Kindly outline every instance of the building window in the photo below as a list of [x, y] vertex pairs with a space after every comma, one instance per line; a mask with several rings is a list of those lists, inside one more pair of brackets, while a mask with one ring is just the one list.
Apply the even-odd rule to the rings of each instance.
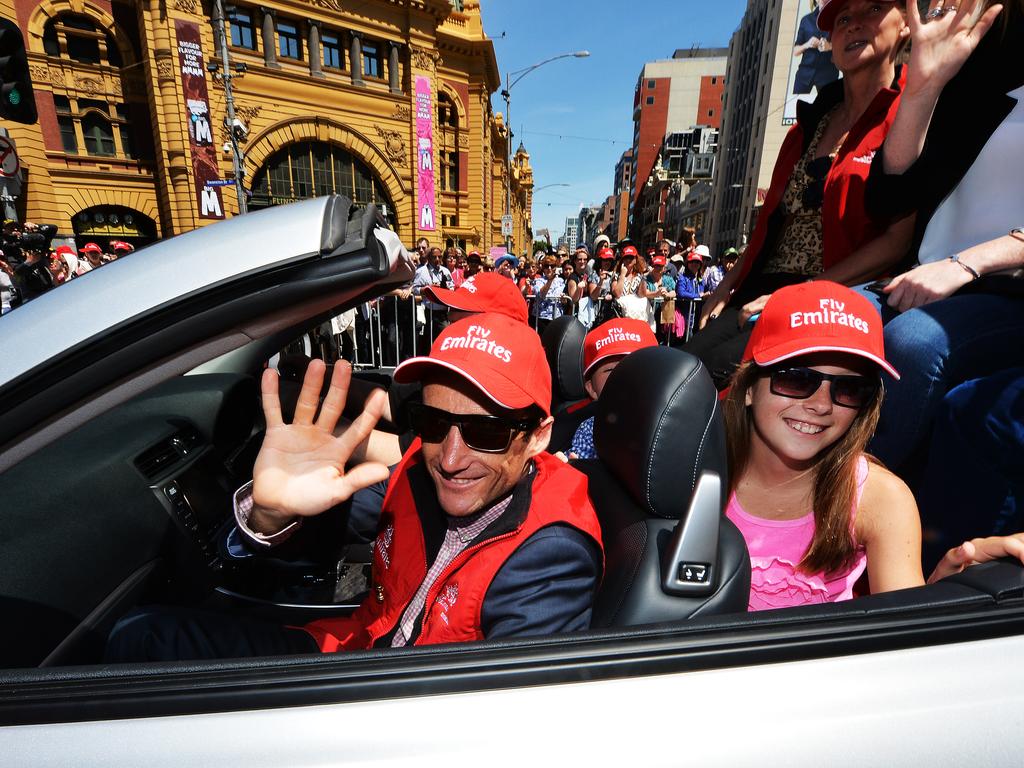
[[653, 105], [655, 102], [655, 97], [653, 96], [650, 96], [646, 97], [646, 104], [649, 105]]
[[452, 192], [458, 191], [458, 179], [459, 175], [458, 162], [458, 152], [443, 150], [439, 153], [441, 166], [440, 182], [441, 190]]
[[458, 113], [455, 105], [451, 100], [449, 96], [443, 92], [439, 92], [437, 98], [438, 124], [443, 126], [458, 128]]
[[257, 37], [252, 12], [235, 9], [229, 16], [231, 41], [231, 46], [257, 51], [256, 41]]
[[116, 155], [112, 125], [109, 119], [94, 111], [90, 111], [81, 121], [87, 154], [91, 155], [112, 157]]
[[381, 48], [377, 43], [364, 40], [361, 47], [362, 51], [363, 71], [364, 76], [380, 79], [383, 78], [383, 68], [381, 58]]
[[324, 31], [321, 35], [321, 46], [323, 58], [323, 66], [327, 68], [339, 69], [343, 69], [343, 60], [341, 46], [341, 39], [339, 33]]
[[280, 20], [277, 24], [277, 28], [279, 55], [283, 58], [288, 58], [297, 60], [301, 60], [302, 56], [302, 48], [299, 30], [297, 24]]
[[709, 109], [708, 112], [708, 117], [714, 117], [714, 111], [713, 109]]
[[711, 80], [711, 84], [713, 85], [717, 85], [717, 78], [716, 76], [712, 76]]
[[655, 87], [655, 80], [648, 80], [647, 83], [647, 88], [652, 91]]
[[[111, 35], [99, 29], [93, 21], [86, 17], [74, 14], [63, 14], [50, 20], [44, 25], [43, 39], [44, 51], [49, 56], [65, 58], [84, 64], [121, 67], [123, 63], [120, 51]], [[62, 41], [66, 54], [61, 53]]]
[[78, 154], [78, 149], [77, 138], [75, 130], [74, 120], [71, 115], [70, 103], [67, 97], [53, 95], [54, 104], [57, 115], [57, 120], [60, 131], [63, 149], [66, 153], [73, 154]]
[[368, 167], [340, 146], [319, 142], [298, 142], [276, 152], [254, 176], [251, 207], [255, 209], [291, 202], [295, 200], [335, 193], [345, 195], [359, 205], [375, 203], [386, 207], [389, 215], [395, 212], [381, 184]]

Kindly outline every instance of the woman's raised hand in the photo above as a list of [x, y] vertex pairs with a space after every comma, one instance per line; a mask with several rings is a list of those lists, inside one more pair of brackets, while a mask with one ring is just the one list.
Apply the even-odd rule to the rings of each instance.
[[319, 514], [349, 498], [358, 490], [388, 478], [389, 470], [383, 463], [365, 462], [346, 471], [345, 466], [355, 450], [369, 435], [380, 417], [386, 394], [383, 390], [374, 392], [366, 401], [363, 412], [337, 438], [333, 432], [345, 406], [352, 372], [351, 366], [343, 361], [336, 362], [328, 391], [317, 413], [326, 367], [321, 360], [312, 360], [307, 368], [291, 425], [283, 422], [279, 393], [279, 376], [275, 370], [264, 371], [261, 388], [266, 427], [266, 434], [254, 466], [253, 481], [254, 521], [265, 534], [283, 528], [293, 518]]
[[913, 48], [908, 68], [906, 93], [939, 92], [959, 70], [995, 21], [1003, 6], [995, 3], [974, 23], [976, 8], [984, 0], [931, 0], [928, 13], [922, 19], [916, 2], [908, 2], [907, 10]]

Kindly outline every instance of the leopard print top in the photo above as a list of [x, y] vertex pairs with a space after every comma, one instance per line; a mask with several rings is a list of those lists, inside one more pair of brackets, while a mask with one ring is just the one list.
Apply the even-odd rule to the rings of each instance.
[[[808, 164], [816, 158], [823, 133], [840, 105], [836, 105], [819, 123], [808, 147], [790, 176], [780, 207], [786, 218], [786, 223], [778, 239], [774, 252], [767, 261], [764, 269], [764, 273], [779, 273], [814, 276], [823, 272], [823, 232], [820, 202], [816, 207], [805, 207], [804, 200], [806, 190], [815, 184], [815, 179], [808, 171]], [[829, 157], [834, 160], [839, 148], [834, 148]], [[822, 171], [827, 175], [828, 169]]]

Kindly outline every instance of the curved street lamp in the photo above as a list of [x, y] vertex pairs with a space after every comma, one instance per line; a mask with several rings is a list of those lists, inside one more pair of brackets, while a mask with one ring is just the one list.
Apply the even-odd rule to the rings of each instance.
[[[505, 119], [508, 133], [506, 195], [506, 216], [511, 216], [511, 179], [512, 141], [513, 135], [510, 117], [510, 89], [529, 73], [549, 63], [560, 59], [572, 57], [577, 58], [585, 58], [590, 56], [590, 52], [586, 50], [580, 50], [556, 55], [514, 72], [506, 73], [505, 80], [506, 84], [505, 89], [500, 92], [506, 104]], [[511, 235], [506, 235], [505, 240], [506, 251], [511, 253]]]

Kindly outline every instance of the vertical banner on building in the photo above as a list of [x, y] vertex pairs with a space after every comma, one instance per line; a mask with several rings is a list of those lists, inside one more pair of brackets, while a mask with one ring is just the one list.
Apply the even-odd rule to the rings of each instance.
[[175, 19], [180, 71], [185, 103], [185, 115], [187, 120], [196, 197], [200, 218], [209, 219], [224, 219], [223, 204], [220, 187], [207, 186], [210, 181], [219, 181], [219, 172], [210, 112], [205, 68], [201, 44], [200, 29], [196, 23]]
[[428, 231], [436, 230], [436, 213], [435, 180], [433, 161], [433, 108], [432, 87], [430, 78], [416, 75], [415, 80], [417, 155], [418, 196], [417, 200], [418, 220], [418, 229]]
[[797, 0], [795, 5], [796, 21], [796, 33], [793, 44], [787, 94], [782, 123], [787, 126], [796, 122], [797, 101], [812, 101], [820, 89], [839, 78], [840, 74], [832, 61], [830, 37], [828, 33], [822, 32], [817, 27], [819, 0]]

